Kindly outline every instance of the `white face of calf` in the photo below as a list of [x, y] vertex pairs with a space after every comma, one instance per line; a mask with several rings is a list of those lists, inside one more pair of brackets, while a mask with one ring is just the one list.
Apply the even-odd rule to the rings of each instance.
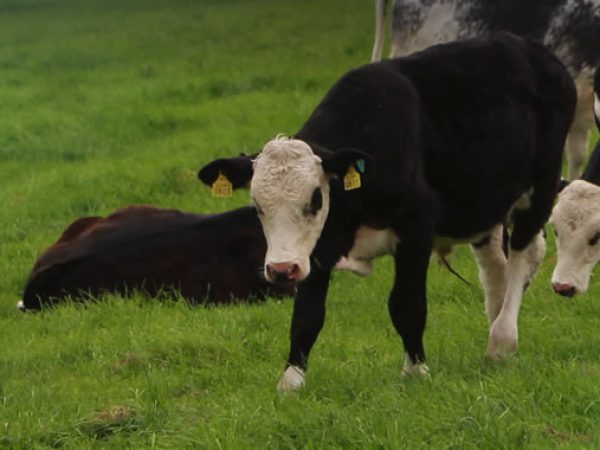
[[595, 265], [600, 259], [600, 187], [582, 180], [574, 180], [562, 191], [554, 208], [550, 220], [554, 227], [557, 235], [557, 263], [552, 278], [552, 284], [556, 292], [562, 295], [571, 296], [587, 290], [591, 273]]
[[252, 200], [257, 208], [267, 242], [267, 251], [265, 259], [265, 275], [268, 281], [300, 281], [310, 273], [310, 256], [322, 231], [329, 209], [329, 187], [328, 178], [322, 167], [320, 158], [314, 154], [309, 145], [302, 141], [284, 138], [277, 138], [267, 143], [254, 162], [254, 171], [250, 188]]

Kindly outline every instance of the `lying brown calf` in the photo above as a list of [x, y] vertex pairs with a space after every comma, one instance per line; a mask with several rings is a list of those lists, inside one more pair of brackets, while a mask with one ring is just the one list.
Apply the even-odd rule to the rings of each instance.
[[247, 207], [216, 215], [200, 215], [149, 206], [131, 206], [118, 210], [107, 217], [85, 217], [77, 220], [68, 227], [58, 241], [46, 250], [37, 261], [26, 284], [22, 301], [17, 304], [21, 310], [36, 309], [53, 304], [69, 296], [75, 299], [83, 300], [105, 293], [127, 294], [137, 291], [149, 296], [176, 291], [192, 303], [228, 303], [234, 300], [262, 299], [266, 296], [294, 295], [294, 287], [272, 285], [263, 278], [262, 269], [266, 248], [262, 229], [254, 208]]

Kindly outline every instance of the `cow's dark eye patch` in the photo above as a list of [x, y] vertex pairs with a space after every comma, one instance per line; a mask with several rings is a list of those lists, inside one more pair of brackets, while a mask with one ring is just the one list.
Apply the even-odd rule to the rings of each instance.
[[600, 239], [600, 231], [597, 231], [594, 236], [590, 239], [588, 243], [590, 246], [594, 246]]
[[323, 200], [322, 193], [320, 188], [315, 188], [312, 195], [311, 200], [309, 205], [307, 205], [304, 211], [305, 215], [316, 215], [322, 207]]

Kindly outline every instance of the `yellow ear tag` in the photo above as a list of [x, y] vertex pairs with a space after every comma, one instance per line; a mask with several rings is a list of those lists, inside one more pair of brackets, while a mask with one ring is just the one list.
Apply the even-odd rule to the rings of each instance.
[[344, 189], [348, 191], [349, 190], [357, 189], [361, 187], [361, 180], [360, 175], [355, 169], [354, 165], [350, 165], [346, 174], [343, 179], [344, 181]]
[[231, 197], [233, 189], [232, 184], [224, 174], [220, 173], [218, 177], [212, 185], [211, 187], [212, 197], [219, 197], [224, 198]]

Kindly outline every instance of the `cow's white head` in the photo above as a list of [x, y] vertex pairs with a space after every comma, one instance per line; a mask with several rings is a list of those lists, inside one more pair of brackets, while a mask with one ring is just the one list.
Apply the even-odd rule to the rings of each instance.
[[251, 182], [250, 193], [262, 224], [267, 242], [267, 253], [265, 259], [265, 275], [269, 281], [297, 281], [303, 279], [310, 271], [310, 255], [320, 235], [329, 211], [329, 179], [322, 166], [322, 161], [304, 141], [280, 138], [267, 143], [254, 162], [254, 174]]
[[329, 181], [331, 177], [345, 178], [349, 170], [361, 177], [366, 173], [370, 164], [369, 156], [355, 149], [327, 150], [315, 144], [284, 137], [277, 137], [266, 144], [261, 152], [254, 159], [245, 157], [217, 160], [204, 167], [198, 175], [205, 184], [211, 185], [217, 178], [219, 174], [227, 176], [232, 182], [234, 188], [250, 183], [250, 194], [262, 224], [267, 243], [264, 271], [266, 279], [271, 282], [295, 282], [305, 279], [310, 272], [310, 256], [320, 236], [329, 212], [330, 198], [330, 188]]
[[572, 296], [578, 293], [583, 293], [588, 289], [590, 276], [595, 265], [600, 259], [600, 187], [584, 180], [574, 180], [560, 194], [549, 221], [553, 224], [557, 239], [557, 263], [552, 276], [552, 285], [556, 293], [566, 296]]

